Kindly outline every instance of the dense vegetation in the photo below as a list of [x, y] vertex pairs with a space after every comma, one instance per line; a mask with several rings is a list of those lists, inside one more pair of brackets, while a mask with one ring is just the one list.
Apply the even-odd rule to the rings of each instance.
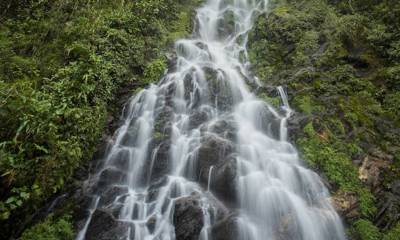
[[308, 165], [316, 169], [327, 179], [334, 194], [334, 202], [343, 203], [337, 208], [345, 215], [351, 238], [364, 240], [385, 239], [397, 239], [400, 228], [399, 219], [400, 203], [396, 185], [400, 175], [400, 2], [395, 0], [335, 0], [311, 0], [305, 1], [295, 0], [275, 1], [270, 12], [258, 19], [250, 40], [250, 54], [256, 72], [267, 86], [283, 85], [287, 87], [293, 106], [300, 114], [294, 117], [294, 122], [300, 122], [301, 130], [296, 131], [295, 141]]
[[[117, 99], [120, 91], [128, 88], [133, 91], [149, 82], [158, 80], [166, 65], [163, 52], [176, 38], [188, 33], [191, 27], [191, 11], [198, 0], [140, 0], [130, 1], [118, 0], [114, 1], [98, 0], [6, 0], [0, 2], [0, 221], [1, 229], [0, 238], [7, 238], [21, 222], [24, 226], [27, 217], [50, 196], [62, 190], [79, 166], [90, 160], [105, 127], [111, 103]], [[49, 217], [46, 221], [23, 234], [22, 239], [73, 239], [67, 216], [61, 218]]]

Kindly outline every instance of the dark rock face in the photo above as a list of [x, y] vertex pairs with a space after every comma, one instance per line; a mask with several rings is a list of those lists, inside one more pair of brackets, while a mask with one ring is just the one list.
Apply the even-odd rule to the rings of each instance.
[[103, 192], [102, 197], [99, 202], [99, 206], [106, 206], [110, 204], [114, 201], [116, 196], [122, 196], [127, 194], [128, 192], [128, 188], [125, 186], [121, 186], [115, 185], [108, 188], [108, 189]]
[[234, 193], [236, 170], [235, 160], [233, 154], [235, 148], [233, 143], [215, 134], [207, 134], [202, 141], [202, 145], [198, 151], [197, 156], [198, 173], [200, 174], [200, 181], [206, 188], [210, 179], [210, 188], [216, 195], [221, 196], [227, 199], [234, 199]]
[[198, 111], [195, 111], [190, 117], [189, 129], [194, 129], [198, 127], [202, 124], [206, 122], [209, 118], [210, 113], [206, 110], [208, 109], [202, 109]]
[[211, 178], [210, 188], [213, 193], [218, 197], [225, 202], [230, 205], [236, 205], [236, 172], [237, 174], [236, 165], [236, 158], [231, 158], [224, 162], [221, 166], [217, 166], [212, 173]]
[[211, 104], [216, 108], [221, 111], [226, 111], [231, 109], [233, 105], [234, 95], [234, 91], [231, 87], [230, 83], [227, 79], [226, 73], [219, 69], [215, 69], [207, 67], [203, 69], [205, 73], [205, 75], [208, 85], [208, 99]]
[[[197, 156], [198, 165], [201, 172], [208, 172], [207, 170], [213, 165], [221, 165], [232, 152], [234, 148], [233, 144], [225, 139], [221, 138], [217, 135], [209, 134], [204, 137], [202, 141], [202, 145], [199, 150]], [[203, 173], [202, 175], [203, 178], [206, 177]]]
[[296, 112], [294, 112], [288, 120], [287, 125], [288, 129], [288, 133], [289, 139], [291, 142], [295, 142], [297, 134], [298, 135], [299, 135], [306, 124], [310, 122], [310, 117], [300, 113]]
[[149, 155], [150, 159], [147, 162], [148, 166], [146, 166], [147, 171], [149, 176], [150, 182], [154, 182], [157, 181], [168, 173], [170, 168], [170, 159], [169, 153], [171, 144], [171, 140], [165, 140], [157, 146], [155, 147], [153, 152]]
[[269, 121], [265, 121], [261, 123], [261, 126], [265, 133], [270, 137], [275, 139], [279, 139], [280, 137], [280, 128], [281, 120], [272, 114], [273, 113], [269, 111], [265, 111], [259, 114], [262, 114], [262, 119], [269, 119]]
[[232, 240], [237, 239], [237, 223], [235, 215], [229, 215], [220, 221], [213, 227], [211, 231], [214, 238], [214, 239], [219, 240]]
[[226, 11], [224, 15], [220, 20], [218, 26], [219, 26], [218, 29], [217, 28], [219, 34], [223, 37], [227, 37], [235, 28], [235, 13], [232, 11]]
[[113, 169], [109, 168], [110, 169], [105, 169], [98, 174], [98, 179], [99, 179], [94, 188], [94, 191], [98, 192], [99, 191], [103, 191], [107, 189], [112, 185], [120, 183], [123, 183], [126, 179], [127, 176], [126, 173], [117, 169]]
[[177, 56], [176, 52], [173, 52], [165, 54], [165, 56], [167, 60], [168, 72], [172, 72], [176, 71]]
[[224, 119], [226, 120], [221, 120], [214, 123], [210, 126], [209, 127], [209, 131], [210, 131], [221, 136], [226, 139], [233, 142], [235, 139], [236, 126], [234, 125], [235, 123], [229, 119]]
[[183, 198], [176, 201], [175, 206], [175, 211], [173, 221], [175, 226], [176, 240], [198, 240], [200, 235], [201, 230], [203, 226], [203, 213], [199, 201], [196, 197], [186, 197], [188, 198]]
[[89, 225], [88, 230], [86, 234], [86, 240], [121, 240], [125, 239], [124, 234], [120, 233], [128, 233], [130, 229], [128, 224], [116, 221], [109, 213], [102, 211], [98, 210], [93, 213], [91, 222]]
[[[193, 195], [192, 196], [180, 199], [175, 202], [174, 222], [176, 235], [176, 240], [198, 240], [204, 224], [203, 214], [198, 197], [199, 196]], [[236, 226], [234, 215], [228, 215], [229, 211], [224, 207], [222, 203], [217, 201], [216, 199], [210, 198], [210, 203], [215, 211], [212, 214], [216, 222], [210, 231], [214, 239], [223, 240], [225, 239], [230, 240], [234, 239]]]

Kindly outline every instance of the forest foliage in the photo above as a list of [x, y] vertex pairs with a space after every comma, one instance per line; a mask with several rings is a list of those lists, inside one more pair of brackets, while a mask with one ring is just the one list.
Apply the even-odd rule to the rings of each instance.
[[118, 98], [117, 93], [120, 89], [129, 86], [133, 92], [136, 88], [158, 80], [166, 67], [163, 52], [172, 44], [174, 39], [186, 35], [191, 28], [191, 11], [197, 1], [153, 0], [117, 1], [95, 0], [8, 0], [0, 2], [0, 225], [3, 220], [2, 234], [10, 234], [3, 227], [6, 222], [16, 224], [20, 222], [46, 199], [63, 188], [73, 175], [76, 169], [91, 158], [105, 126], [111, 102]]

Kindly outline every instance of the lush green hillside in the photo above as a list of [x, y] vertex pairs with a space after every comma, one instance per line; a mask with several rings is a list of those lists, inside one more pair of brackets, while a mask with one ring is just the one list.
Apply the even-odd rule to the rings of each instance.
[[[172, 44], [173, 40], [188, 33], [191, 28], [191, 12], [198, 1], [152, 0], [118, 1], [92, 0], [25, 0], [15, 1], [8, 0], [0, 2], [0, 166], [0, 211], [1, 239], [5, 238], [11, 233], [25, 224], [25, 220], [50, 196], [62, 190], [76, 170], [90, 159], [100, 139], [113, 104], [120, 97], [119, 93], [128, 89], [132, 91], [149, 83], [158, 80], [166, 65], [166, 61], [163, 52]], [[49, 238], [41, 238], [39, 234], [37, 239], [70, 239], [70, 234], [59, 233], [58, 230], [68, 229], [68, 216], [60, 220], [54, 219], [55, 226], [47, 228]], [[22, 239], [33, 239], [27, 232]], [[42, 224], [52, 225], [51, 218]], [[40, 226], [32, 231], [44, 232]]]
[[318, 170], [327, 180], [334, 195], [333, 200], [338, 209], [345, 217], [351, 238], [364, 240], [397, 239], [399, 229], [400, 197], [399, 193], [400, 159], [400, 3], [394, 0], [376, 1], [371, 0], [333, 1], [308, 0], [274, 1], [270, 14], [259, 17], [250, 40], [250, 52], [255, 71], [267, 86], [286, 85], [294, 108], [299, 112], [292, 120], [295, 135], [294, 139], [308, 165]]

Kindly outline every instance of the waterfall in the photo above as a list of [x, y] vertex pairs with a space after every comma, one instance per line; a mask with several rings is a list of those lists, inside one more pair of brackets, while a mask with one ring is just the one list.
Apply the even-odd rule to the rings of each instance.
[[[204, 240], [235, 239], [246, 240], [345, 240], [344, 231], [339, 217], [329, 201], [329, 194], [317, 174], [306, 168], [299, 157], [295, 147], [287, 141], [287, 120], [292, 113], [285, 91], [280, 86], [277, 90], [282, 100], [282, 106], [277, 110], [270, 104], [259, 99], [252, 93], [248, 84], [259, 84], [258, 79], [250, 74], [247, 50], [248, 33], [256, 16], [267, 10], [268, 0], [208, 0], [197, 12], [195, 29], [192, 38], [178, 40], [175, 45], [177, 57], [176, 63], [156, 85], [152, 85], [132, 98], [125, 107], [123, 113], [124, 122], [118, 130], [95, 174], [88, 179], [89, 186], [87, 191], [92, 200], [84, 225], [76, 240], [95, 239], [89, 231], [96, 211], [107, 212], [116, 221], [117, 225], [104, 224], [103, 230], [113, 234], [111, 239], [146, 240], [199, 239]], [[188, 224], [181, 219], [188, 213], [190, 219], [201, 225], [198, 230], [182, 230], [181, 224]], [[228, 218], [231, 224], [226, 225], [232, 237], [218, 235], [219, 228]]]

